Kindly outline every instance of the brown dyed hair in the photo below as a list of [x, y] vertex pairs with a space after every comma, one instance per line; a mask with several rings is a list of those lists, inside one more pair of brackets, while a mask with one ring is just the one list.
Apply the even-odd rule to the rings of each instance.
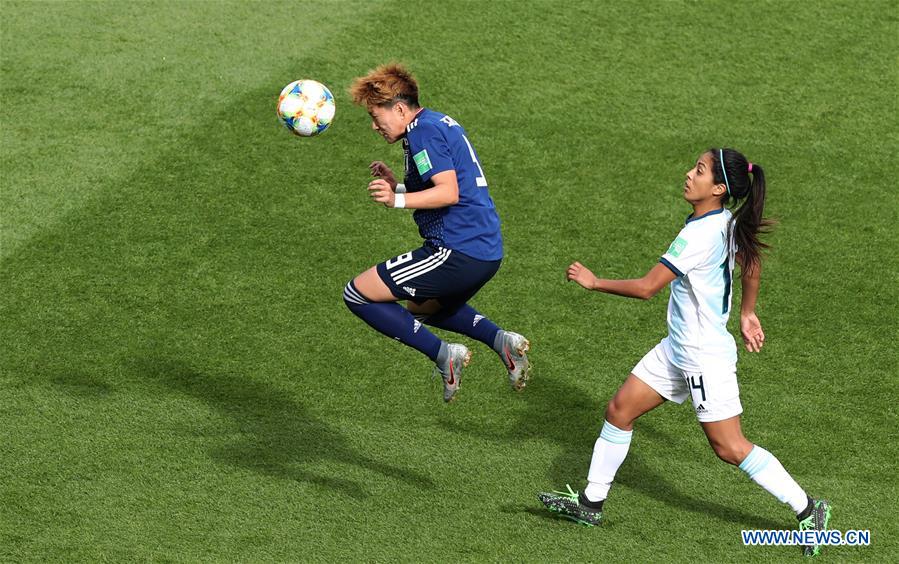
[[390, 63], [378, 67], [364, 76], [355, 79], [349, 90], [353, 103], [369, 108], [377, 106], [391, 106], [397, 102], [403, 101], [411, 108], [419, 108], [418, 97], [419, 93], [418, 84], [412, 75], [403, 65], [396, 63]]

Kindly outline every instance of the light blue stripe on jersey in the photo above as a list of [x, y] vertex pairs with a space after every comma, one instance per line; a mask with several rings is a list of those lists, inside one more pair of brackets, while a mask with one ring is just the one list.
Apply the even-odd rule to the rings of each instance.
[[614, 444], [628, 444], [631, 440], [633, 431], [625, 431], [618, 428], [609, 422], [605, 420], [600, 436], [600, 438]]
[[772, 458], [771, 453], [760, 447], [755, 445], [751, 451], [739, 466], [739, 468], [748, 474], [750, 478], [764, 470]]

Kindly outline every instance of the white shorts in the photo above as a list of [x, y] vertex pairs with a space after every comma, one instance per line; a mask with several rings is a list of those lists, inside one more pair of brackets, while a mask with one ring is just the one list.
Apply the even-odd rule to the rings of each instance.
[[686, 371], [674, 365], [670, 359], [663, 341], [646, 354], [633, 370], [633, 374], [652, 388], [667, 400], [680, 404], [690, 395], [699, 422], [712, 422], [724, 420], [742, 413], [735, 363], [704, 363], [701, 371]]

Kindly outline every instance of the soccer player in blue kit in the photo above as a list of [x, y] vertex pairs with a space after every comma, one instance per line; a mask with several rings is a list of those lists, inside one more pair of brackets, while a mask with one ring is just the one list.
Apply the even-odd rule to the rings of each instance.
[[[367, 186], [372, 200], [389, 208], [414, 208], [413, 218], [424, 241], [421, 247], [374, 265], [346, 285], [343, 297], [348, 308], [376, 330], [422, 352], [434, 362], [444, 381], [444, 402], [453, 400], [459, 388], [462, 370], [470, 361], [471, 353], [463, 344], [445, 343], [422, 324], [463, 334], [490, 346], [500, 357], [506, 367], [512, 389], [521, 390], [529, 379], [528, 340], [519, 334], [503, 330], [467, 303], [498, 270], [504, 254], [499, 219], [488, 189], [488, 185], [476, 153], [463, 128], [449, 116], [420, 106], [418, 83], [401, 64], [382, 65], [354, 82], [349, 91], [355, 103], [365, 107], [372, 117], [372, 128], [390, 144], [402, 141], [405, 160], [403, 183], [398, 183], [392, 170], [380, 160], [369, 165], [374, 180]], [[406, 307], [399, 306], [398, 300], [406, 300]]]

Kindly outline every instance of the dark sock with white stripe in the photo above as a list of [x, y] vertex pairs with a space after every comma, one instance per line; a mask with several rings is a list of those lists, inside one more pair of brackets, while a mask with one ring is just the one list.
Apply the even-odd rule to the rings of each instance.
[[443, 310], [425, 319], [425, 323], [432, 326], [462, 334], [484, 343], [493, 348], [498, 333], [500, 328], [466, 303], [454, 310]]
[[419, 322], [405, 308], [394, 302], [370, 302], [359, 292], [351, 280], [347, 285], [344, 292], [344, 300], [350, 311], [381, 333], [394, 338], [405, 344], [418, 350], [436, 362], [441, 349], [442, 341]]

